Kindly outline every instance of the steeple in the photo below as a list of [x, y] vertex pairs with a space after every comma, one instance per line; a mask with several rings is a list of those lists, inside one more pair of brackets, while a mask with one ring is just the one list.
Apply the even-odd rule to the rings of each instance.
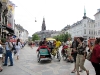
[[83, 19], [84, 19], [88, 18], [86, 16], [86, 10], [84, 6], [84, 14]]
[[43, 18], [42, 27], [42, 31], [46, 30], [45, 19], [46, 18]]

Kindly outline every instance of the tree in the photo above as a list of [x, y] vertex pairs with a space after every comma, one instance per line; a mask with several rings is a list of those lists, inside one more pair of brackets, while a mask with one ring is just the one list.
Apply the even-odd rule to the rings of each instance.
[[58, 37], [58, 40], [62, 42], [65, 42], [69, 39], [67, 38], [71, 38], [71, 35], [67, 32], [68, 33], [58, 35], [53, 37], [53, 38], [57, 39]]
[[1, 38], [1, 42], [4, 43], [6, 42], [6, 39], [5, 38]]
[[32, 41], [39, 40], [40, 40], [39, 36], [37, 34], [33, 34], [32, 37]]

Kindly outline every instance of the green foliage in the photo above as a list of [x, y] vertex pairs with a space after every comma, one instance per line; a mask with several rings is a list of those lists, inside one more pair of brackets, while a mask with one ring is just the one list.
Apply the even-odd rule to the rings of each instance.
[[58, 40], [62, 42], [65, 42], [69, 39], [67, 38], [71, 38], [71, 36], [67, 31], [67, 33], [55, 36], [52, 38], [57, 39], [58, 37]]
[[32, 37], [32, 41], [39, 40], [40, 40], [40, 38], [37, 34], [33, 34]]
[[1, 38], [1, 42], [4, 43], [6, 42], [6, 39], [5, 38]]

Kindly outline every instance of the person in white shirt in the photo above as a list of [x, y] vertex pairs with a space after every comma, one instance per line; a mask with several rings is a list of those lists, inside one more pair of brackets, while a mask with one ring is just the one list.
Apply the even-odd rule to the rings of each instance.
[[8, 66], [13, 66], [13, 62], [12, 53], [12, 48], [13, 46], [11, 42], [10, 43], [10, 39], [6, 39], [5, 48], [6, 50], [5, 61], [3, 66], [7, 66], [8, 58], [9, 56], [10, 61], [10, 65]]
[[17, 39], [16, 46], [17, 56], [17, 60], [19, 60], [19, 56], [20, 50], [22, 47], [20, 40], [21, 39]]
[[72, 49], [71, 51], [72, 42], [69, 37], [68, 40], [66, 43], [68, 46], [67, 52], [68, 56], [70, 62], [73, 63], [73, 59], [71, 55]]

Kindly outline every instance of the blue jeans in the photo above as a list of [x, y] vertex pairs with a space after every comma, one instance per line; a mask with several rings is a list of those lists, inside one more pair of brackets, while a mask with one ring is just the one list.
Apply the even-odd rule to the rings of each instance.
[[10, 61], [10, 65], [14, 65], [13, 64], [12, 52], [10, 50], [6, 50], [5, 62], [4, 64], [7, 65], [8, 58], [9, 56]]

